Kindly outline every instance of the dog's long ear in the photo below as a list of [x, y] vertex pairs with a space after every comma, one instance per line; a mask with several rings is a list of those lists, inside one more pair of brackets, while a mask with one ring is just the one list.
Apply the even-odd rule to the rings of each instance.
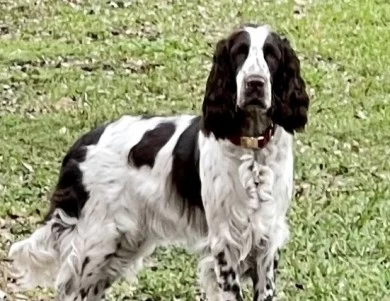
[[212, 132], [216, 138], [223, 138], [234, 133], [237, 126], [235, 122], [236, 115], [236, 99], [237, 89], [235, 75], [231, 62], [231, 59], [228, 46], [228, 42], [226, 39], [222, 39], [217, 43], [213, 58], [213, 64], [207, 80], [204, 99], [202, 107], [203, 117], [203, 130], [207, 136]]
[[301, 76], [300, 62], [295, 52], [287, 39], [282, 39], [281, 43], [282, 61], [279, 67], [277, 74], [274, 78], [273, 88], [273, 92], [275, 99], [274, 121], [283, 127], [288, 132], [293, 133], [296, 131], [303, 131], [308, 120], [309, 97], [307, 95], [305, 82]]

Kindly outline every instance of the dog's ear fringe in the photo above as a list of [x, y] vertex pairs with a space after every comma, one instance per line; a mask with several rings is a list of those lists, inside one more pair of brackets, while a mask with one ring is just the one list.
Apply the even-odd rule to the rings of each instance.
[[306, 89], [306, 85], [301, 75], [300, 62], [295, 52], [291, 46], [288, 40], [284, 38], [282, 41], [282, 52], [283, 54], [282, 71], [278, 74], [282, 80], [278, 83], [279, 89], [275, 93], [278, 97], [275, 98], [275, 122], [283, 127], [288, 132], [292, 133], [304, 131], [308, 120], [309, 98]]
[[221, 39], [217, 44], [213, 56], [213, 64], [206, 83], [206, 87], [204, 99], [202, 107], [203, 118], [202, 119], [202, 130], [207, 135], [213, 133], [216, 138], [224, 138], [236, 131], [237, 124], [236, 123], [236, 86], [235, 75], [231, 64], [228, 47], [228, 41], [225, 39]]

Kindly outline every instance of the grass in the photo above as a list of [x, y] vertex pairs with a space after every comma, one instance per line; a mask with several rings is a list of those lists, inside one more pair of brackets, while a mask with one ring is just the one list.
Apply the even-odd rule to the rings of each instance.
[[[126, 113], [198, 113], [210, 64], [210, 56], [216, 41], [242, 20], [270, 24], [289, 38], [299, 54], [312, 99], [308, 130], [297, 137], [296, 158], [296, 193], [290, 216], [292, 238], [283, 254], [278, 284], [280, 300], [390, 300], [390, 131], [390, 53], [388, 47], [390, 39], [390, 4], [387, 0], [261, 1], [194, 0], [180, 1], [139, 0], [133, 1], [6, 1], [0, 3], [0, 290], [6, 291], [7, 262], [5, 258], [11, 242], [31, 232], [47, 208], [47, 196], [55, 182], [61, 158], [74, 139], [94, 125]], [[118, 283], [110, 293], [110, 300], [196, 300], [199, 292], [196, 280], [196, 258], [179, 249], [159, 249], [139, 276], [139, 285], [130, 287], [124, 283]], [[37, 290], [28, 293], [28, 300], [50, 300], [51, 292]]]

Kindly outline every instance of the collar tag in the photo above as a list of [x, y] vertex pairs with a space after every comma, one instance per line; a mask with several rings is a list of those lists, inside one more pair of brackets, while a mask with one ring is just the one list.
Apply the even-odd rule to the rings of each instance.
[[264, 148], [272, 139], [274, 135], [275, 131], [275, 127], [276, 126], [272, 125], [271, 126], [267, 128], [263, 135], [258, 137], [240, 136], [238, 137], [236, 136], [229, 139], [233, 144], [243, 147], [243, 148], [258, 149]]
[[254, 149], [258, 148], [259, 143], [258, 142], [259, 139], [264, 140], [264, 137], [257, 137], [259, 138], [252, 137], [248, 137], [242, 136], [244, 137], [240, 137], [240, 145], [245, 148], [254, 148]]

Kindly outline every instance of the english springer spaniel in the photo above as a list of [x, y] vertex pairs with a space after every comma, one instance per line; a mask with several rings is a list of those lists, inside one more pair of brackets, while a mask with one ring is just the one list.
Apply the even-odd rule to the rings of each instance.
[[18, 283], [23, 288], [54, 284], [57, 301], [102, 300], [105, 291], [117, 278], [133, 276], [140, 267], [143, 258], [151, 254], [156, 246], [184, 242], [200, 252], [200, 283], [209, 301], [243, 301], [241, 282], [247, 277], [254, 281], [254, 301], [272, 300], [275, 293], [274, 283], [279, 251], [289, 237], [286, 216], [293, 193], [293, 137], [295, 131], [305, 129], [309, 101], [301, 75], [299, 60], [287, 40], [281, 37], [267, 26], [244, 25], [217, 43], [203, 101], [201, 117], [185, 115], [166, 117], [124, 116], [117, 120], [93, 130], [80, 138], [70, 149], [63, 160], [58, 182], [51, 199], [51, 206], [43, 225], [28, 238], [12, 245], [10, 255], [18, 272]]

